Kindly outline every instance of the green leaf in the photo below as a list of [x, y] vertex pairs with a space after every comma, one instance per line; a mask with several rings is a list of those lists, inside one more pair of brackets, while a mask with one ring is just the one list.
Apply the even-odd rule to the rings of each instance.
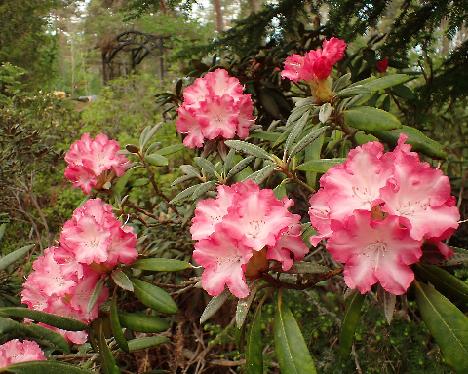
[[249, 156], [244, 159], [238, 162], [228, 173], [226, 177], [229, 178], [243, 170], [254, 160], [255, 160], [255, 156]]
[[50, 360], [45, 360], [43, 361], [34, 361], [24, 362], [16, 364], [11, 365], [7, 367], [0, 368], [0, 373], [28, 374], [92, 374], [92, 372], [72, 365]]
[[374, 131], [391, 130], [401, 128], [401, 124], [397, 117], [392, 114], [380, 109], [367, 106], [363, 106], [344, 111], [343, 114], [344, 118], [344, 122], [346, 125], [359, 130], [368, 131]]
[[248, 297], [241, 299], [239, 299], [237, 304], [235, 317], [237, 328], [241, 329], [246, 319], [251, 306], [256, 294], [257, 287], [253, 287]]
[[152, 127], [148, 126], [144, 129], [140, 135], [139, 140], [139, 147], [142, 151], [143, 150], [146, 144], [161, 127], [163, 123], [158, 123]]
[[252, 179], [255, 183], [259, 184], [261, 183], [272, 174], [275, 169], [275, 165], [269, 165], [266, 166], [259, 170], [258, 170], [242, 179], [245, 180]]
[[19, 260], [23, 258], [29, 251], [31, 249], [34, 247], [34, 244], [30, 244], [22, 247], [16, 250], [1, 258], [0, 259], [0, 271], [5, 270], [9, 266]]
[[192, 196], [195, 191], [199, 188], [200, 184], [196, 184], [198, 185], [191, 186], [185, 189], [179, 193], [172, 199], [170, 203], [172, 204], [176, 204], [181, 202]]
[[183, 165], [178, 168], [183, 172], [183, 173], [189, 176], [197, 177], [201, 177], [201, 175], [198, 170], [191, 165]]
[[116, 342], [120, 349], [128, 353], [129, 351], [129, 347], [122, 330], [120, 323], [118, 311], [117, 306], [117, 299], [115, 294], [114, 294], [111, 301], [110, 308], [110, 324], [112, 332]]
[[126, 313], [120, 312], [119, 317], [120, 321], [123, 326], [128, 328], [133, 331], [149, 333], [160, 332], [167, 330], [171, 326], [168, 320], [157, 317], [147, 316], [143, 314], [131, 313]]
[[446, 362], [458, 373], [468, 373], [468, 318], [433, 287], [420, 282], [413, 282], [416, 295], [416, 301], [423, 320], [439, 346]]
[[0, 225], [0, 242], [1, 242], [5, 233], [5, 232], [7, 225], [8, 224], [4, 223]]
[[139, 280], [135, 279], [133, 282], [135, 290], [135, 296], [145, 305], [153, 309], [162, 313], [169, 314], [173, 314], [177, 313], [177, 306], [173, 299], [166, 291], [159, 287], [144, 281]]
[[359, 131], [354, 134], [354, 138], [359, 145], [362, 145], [372, 141], [378, 141], [378, 138], [370, 134], [368, 134], [362, 131]]
[[261, 308], [259, 307], [256, 312], [253, 319], [250, 329], [247, 335], [246, 354], [246, 374], [263, 374], [263, 350], [261, 328]]
[[251, 138], [269, 141], [271, 142], [275, 142], [279, 137], [282, 134], [278, 132], [268, 131], [256, 131], [252, 133], [248, 136]]
[[123, 289], [133, 292], [134, 290], [133, 284], [129, 278], [121, 269], [117, 269], [112, 272], [111, 275], [112, 280], [120, 287]]
[[204, 158], [200, 157], [196, 157], [195, 156], [194, 161], [198, 167], [199, 166], [201, 169], [205, 170], [205, 172], [208, 176], [213, 177], [216, 175], [216, 170], [214, 165], [208, 160]]
[[342, 322], [339, 341], [340, 343], [339, 348], [339, 352], [341, 357], [347, 357], [350, 353], [354, 338], [355, 332], [361, 316], [361, 311], [362, 307], [365, 297], [357, 291], [354, 291], [349, 297], [347, 303], [345, 314]]
[[101, 294], [104, 285], [104, 281], [103, 279], [99, 279], [95, 286], [95, 287], [88, 302], [87, 309], [88, 314], [92, 311], [96, 304], [98, 299]]
[[180, 151], [184, 149], [186, 147], [182, 144], [173, 144], [175, 145], [171, 145], [158, 150], [154, 153], [156, 153], [162, 156], [168, 156], [175, 153]]
[[408, 135], [408, 143], [412, 145], [412, 150], [423, 153], [428, 156], [439, 159], [447, 159], [447, 154], [442, 145], [436, 141], [428, 137], [420, 131], [414, 128], [403, 125], [401, 129], [390, 131], [373, 131], [372, 133], [378, 138], [392, 145], [396, 145], [399, 137], [402, 132]]
[[102, 331], [102, 326], [100, 326], [98, 341], [99, 354], [101, 362], [101, 368], [104, 374], [117, 374], [122, 373], [117, 365], [114, 357], [105, 340], [104, 335]]
[[346, 160], [343, 158], [339, 158], [335, 159], [326, 159], [312, 160], [298, 166], [296, 169], [300, 170], [317, 172], [320, 173], [324, 173], [327, 171], [331, 168], [344, 162]]
[[18, 323], [18, 331], [32, 338], [41, 340], [45, 340], [51, 343], [65, 353], [69, 353], [70, 351], [68, 343], [62, 335], [56, 332], [49, 329], [36, 324], [30, 324]]
[[463, 304], [465, 309], [468, 305], [468, 284], [456, 278], [446, 271], [437, 266], [428, 264], [414, 264], [414, 270], [417, 276], [421, 279], [429, 282], [434, 285], [436, 289], [455, 303], [459, 302]]
[[185, 261], [178, 260], [174, 259], [158, 258], [151, 258], [149, 259], [142, 259], [135, 262], [132, 266], [133, 268], [150, 271], [161, 272], [172, 272], [184, 270], [190, 268], [191, 264]]
[[271, 155], [267, 152], [261, 148], [253, 144], [244, 141], [238, 140], [226, 140], [225, 143], [227, 146], [238, 151], [243, 152], [261, 159], [273, 160]]
[[69, 331], [78, 331], [85, 330], [89, 327], [84, 323], [74, 319], [62, 317], [46, 313], [19, 307], [5, 307], [0, 309], [0, 316], [4, 317], [23, 318], [27, 318]]
[[168, 164], [168, 159], [165, 157], [157, 153], [153, 153], [144, 157], [144, 160], [150, 164], [150, 165], [158, 167], [161, 166], [167, 166]]
[[324, 124], [327, 122], [333, 111], [333, 108], [331, 104], [327, 102], [328, 103], [324, 103], [320, 108], [319, 115], [319, 121]]
[[298, 325], [290, 310], [283, 302], [280, 291], [278, 298], [277, 307], [274, 320], [274, 336], [275, 348], [281, 372], [291, 374], [316, 374], [316, 369]]
[[384, 290], [383, 293], [383, 304], [384, 314], [388, 324], [390, 324], [393, 318], [394, 313], [396, 304], [396, 295], [395, 295]]
[[[384, 76], [380, 78], [374, 79], [364, 83], [361, 85], [371, 90], [372, 92], [379, 91], [395, 86], [402, 84], [413, 78], [405, 74], [390, 74]], [[358, 83], [360, 82], [355, 82]]]
[[317, 129], [313, 129], [298, 142], [295, 144], [290, 153], [289, 159], [295, 155], [296, 154], [300, 152], [308, 145], [312, 142], [322, 134], [328, 129], [328, 125], [324, 127], [318, 128]]
[[150, 348], [163, 344], [170, 342], [170, 339], [164, 336], [152, 336], [150, 337], [144, 337], [131, 340], [128, 343], [130, 352], [133, 352], [138, 351], [144, 349]]
[[343, 97], [359, 95], [364, 95], [368, 94], [372, 92], [369, 88], [365, 87], [362, 85], [358, 85], [354, 86], [350, 86], [336, 93], [337, 97]]
[[227, 174], [232, 167], [236, 153], [234, 149], [230, 149], [226, 156], [224, 160], [223, 171], [225, 175]]
[[327, 267], [323, 265], [317, 263], [311, 262], [295, 262], [294, 264], [288, 272], [288, 273], [299, 274], [320, 274], [327, 273], [330, 269]]
[[347, 73], [337, 78], [333, 84], [333, 92], [338, 92], [345, 88], [346, 87], [351, 84], [351, 73]]
[[121, 196], [128, 182], [134, 171], [134, 169], [130, 169], [125, 172], [125, 174], [118, 178], [116, 182], [113, 185], [112, 189], [113, 193], [119, 195], [117, 196]]
[[200, 323], [202, 324], [203, 323], [212, 317], [221, 307], [226, 301], [227, 300], [229, 296], [229, 291], [225, 290], [220, 294], [212, 298], [206, 307], [200, 318]]
[[287, 194], [286, 183], [283, 183], [283, 182], [276, 187], [275, 187], [273, 191], [274, 191], [275, 197], [280, 200], [281, 200], [288, 195]]
[[201, 197], [206, 193], [211, 190], [216, 186], [216, 182], [214, 181], [209, 181], [198, 185], [198, 187], [193, 193], [191, 197], [192, 200], [195, 200]]
[[301, 134], [309, 118], [309, 112], [305, 112], [297, 122], [295, 122], [289, 135], [286, 141], [284, 149], [286, 155], [288, 153], [297, 137]]
[[[325, 138], [325, 134], [322, 134], [309, 145], [305, 148], [304, 155], [304, 161], [306, 162], [315, 160], [319, 160], [321, 156], [321, 152], [324, 142]], [[306, 174], [306, 180], [309, 185], [313, 187], [316, 185], [317, 173], [312, 171], [306, 171], [305, 176]]]

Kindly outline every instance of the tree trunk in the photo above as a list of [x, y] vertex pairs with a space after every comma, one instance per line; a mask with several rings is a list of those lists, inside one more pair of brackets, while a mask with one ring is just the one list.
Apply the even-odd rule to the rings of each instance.
[[261, 6], [261, 4], [260, 0], [249, 0], [250, 5], [251, 13], [256, 13], [260, 10]]
[[214, 8], [216, 23], [216, 31], [218, 32], [222, 32], [224, 28], [223, 16], [222, 11], [221, 4], [221, 0], [213, 0], [213, 4]]

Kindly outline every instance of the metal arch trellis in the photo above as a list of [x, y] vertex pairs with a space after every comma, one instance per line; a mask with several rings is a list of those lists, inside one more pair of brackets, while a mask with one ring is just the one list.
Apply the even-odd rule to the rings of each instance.
[[164, 55], [165, 47], [164, 42], [168, 37], [146, 33], [134, 30], [123, 32], [116, 36], [111, 47], [102, 52], [103, 74], [103, 78], [104, 82], [116, 77], [114, 74], [114, 70], [112, 65], [115, 58], [120, 52], [125, 52], [130, 54], [130, 65], [131, 71], [134, 71], [144, 58], [158, 50], [158, 54], [160, 66], [160, 75], [161, 79], [164, 79]]

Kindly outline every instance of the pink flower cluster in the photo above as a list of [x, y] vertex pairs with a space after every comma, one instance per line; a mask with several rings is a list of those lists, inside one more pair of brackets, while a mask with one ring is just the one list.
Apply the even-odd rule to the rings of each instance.
[[39, 345], [33, 341], [25, 340], [21, 341], [17, 339], [13, 339], [1, 345], [0, 346], [0, 369], [17, 363], [24, 362], [33, 361], [46, 360], [45, 356]]
[[309, 51], [306, 55], [302, 56], [295, 54], [287, 57], [284, 65], [284, 69], [281, 74], [283, 78], [287, 78], [295, 82], [302, 80], [308, 82], [326, 80], [330, 75], [334, 64], [343, 58], [346, 47], [346, 44], [343, 40], [333, 37], [329, 40], [324, 40], [323, 45], [323, 49], [320, 49]]
[[311, 197], [309, 212], [312, 226], [317, 230], [317, 235], [311, 238], [311, 243], [315, 246], [323, 239], [328, 239], [327, 248], [335, 260], [345, 264], [344, 273], [345, 283], [351, 288], [357, 288], [363, 293], [368, 292], [373, 284], [379, 282], [386, 291], [397, 295], [405, 293], [414, 278], [410, 265], [419, 261], [422, 254], [421, 246], [425, 242], [430, 242], [437, 247], [444, 256], [448, 257], [453, 252], [442, 241], [448, 238], [458, 226], [459, 212], [451, 195], [448, 177], [439, 169], [432, 168], [429, 164], [420, 161], [418, 154], [410, 151], [410, 145], [406, 144], [407, 136], [402, 133], [397, 146], [392, 152], [385, 152], [382, 144], [378, 142], [371, 142], [351, 150], [345, 162], [327, 171], [320, 180], [321, 189]]
[[245, 138], [249, 135], [249, 130], [254, 121], [253, 112], [253, 103], [250, 94], [243, 94], [243, 88], [238, 79], [234, 77], [230, 77], [227, 71], [223, 69], [218, 69], [212, 72], [207, 73], [204, 77], [196, 79], [194, 83], [183, 91], [184, 102], [177, 110], [178, 114], [176, 125], [177, 131], [187, 135], [183, 142], [187, 147], [194, 148], [203, 146], [205, 139], [213, 139], [217, 138], [230, 139], [236, 137]]
[[64, 174], [66, 178], [72, 182], [73, 186], [80, 188], [85, 194], [89, 194], [93, 188], [98, 189], [102, 188], [106, 182], [110, 182], [114, 177], [123, 175], [126, 170], [130, 165], [128, 159], [123, 155], [119, 153], [120, 147], [117, 141], [109, 139], [106, 135], [101, 133], [97, 135], [93, 140], [88, 133], [84, 133], [81, 138], [73, 143], [64, 158], [67, 164]]
[[249, 262], [255, 254], [266, 249], [266, 259], [272, 259], [281, 263], [284, 271], [289, 270], [293, 264], [293, 260], [301, 260], [309, 250], [301, 238], [300, 215], [292, 214], [288, 209], [294, 202], [286, 198], [278, 200], [271, 189], [260, 189], [258, 185], [250, 180], [229, 186], [222, 185], [217, 188], [218, 196], [214, 199], [207, 199], [199, 202], [196, 208], [191, 228], [192, 239], [197, 241], [193, 255], [194, 260], [204, 268], [202, 279], [202, 286], [212, 296], [220, 294], [226, 285], [234, 296], [243, 298], [249, 295], [249, 288], [246, 282], [245, 275]]
[[[98, 282], [114, 267], [119, 263], [130, 264], [137, 259], [136, 242], [137, 238], [131, 227], [123, 225], [113, 214], [111, 206], [103, 203], [100, 199], [91, 199], [74, 211], [72, 218], [65, 223], [60, 236], [60, 246], [47, 248], [42, 255], [35, 260], [32, 266], [33, 270], [24, 283], [21, 295], [22, 302], [32, 309], [80, 320], [87, 323], [97, 318], [99, 307], [108, 297], [108, 289], [104, 286], [93, 309], [88, 310], [89, 301]], [[87, 341], [87, 332], [74, 332], [59, 330], [49, 326], [45, 326], [58, 331], [73, 343], [81, 344]]]

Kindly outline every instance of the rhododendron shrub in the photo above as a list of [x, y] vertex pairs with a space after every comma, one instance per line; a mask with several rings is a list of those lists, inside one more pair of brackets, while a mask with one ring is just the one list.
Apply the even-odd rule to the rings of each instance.
[[191, 148], [202, 147], [206, 140], [221, 139], [230, 139], [235, 137], [246, 138], [253, 123], [253, 104], [250, 94], [243, 94], [244, 89], [237, 78], [229, 76], [228, 72], [223, 69], [216, 69], [215, 71], [207, 73], [204, 77], [196, 79], [194, 83], [183, 91], [184, 103], [177, 109], [178, 115], [176, 123], [177, 131], [186, 135], [183, 142], [186, 146]]
[[218, 186], [216, 199], [201, 200], [197, 205], [191, 228], [192, 239], [197, 241], [193, 255], [194, 260], [205, 268], [202, 277], [202, 284], [205, 290], [212, 296], [219, 295], [227, 285], [231, 293], [240, 298], [248, 297], [249, 293], [249, 288], [246, 281], [245, 274], [249, 266], [249, 260], [257, 253], [265, 249], [265, 258], [275, 260], [281, 263], [284, 271], [289, 270], [293, 264], [293, 260], [301, 260], [309, 250], [300, 237], [299, 215], [291, 213], [288, 208], [292, 207], [293, 201], [286, 198], [278, 200], [271, 189], [261, 189], [252, 179], [229, 186]]
[[73, 186], [81, 189], [85, 194], [89, 194], [92, 189], [97, 189], [106, 188], [108, 182], [111, 182], [114, 177], [123, 175], [126, 170], [130, 165], [128, 160], [124, 155], [120, 154], [120, 147], [117, 141], [109, 139], [106, 134], [100, 133], [93, 140], [89, 133], [84, 133], [80, 140], [75, 141], [65, 155], [65, 160], [67, 164], [64, 174], [67, 179], [72, 182]]
[[[97, 318], [100, 305], [108, 298], [108, 290], [106, 286], [102, 286], [101, 290], [97, 296], [97, 300], [92, 309], [88, 309], [90, 300], [98, 282], [103, 280], [106, 274], [119, 264], [129, 265], [135, 261], [138, 255], [136, 248], [136, 236], [130, 226], [123, 225], [114, 215], [111, 206], [104, 203], [99, 199], [91, 199], [74, 211], [71, 219], [65, 222], [60, 237], [60, 246], [48, 248], [33, 263], [33, 270], [23, 284], [22, 296], [21, 300], [28, 308], [61, 316], [73, 318], [88, 323]], [[77, 344], [82, 344], [86, 342], [88, 335], [84, 332], [65, 331], [44, 325], [58, 331], [70, 341]]]
[[[393, 151], [385, 152], [382, 144], [378, 142], [371, 142], [352, 150], [344, 163], [328, 170], [320, 179], [321, 189], [311, 197], [309, 211], [311, 223], [317, 231], [317, 235], [311, 237], [311, 243], [315, 246], [323, 239], [328, 239], [327, 248], [335, 260], [345, 264], [344, 276], [347, 285], [351, 288], [357, 288], [363, 293], [368, 292], [374, 283], [379, 282], [385, 290], [397, 295], [405, 293], [415, 277], [409, 265], [418, 262], [422, 254], [421, 247], [427, 241], [439, 243], [442, 239], [447, 239], [458, 226], [459, 212], [450, 193], [450, 186], [448, 178], [442, 171], [420, 161], [418, 154], [410, 151], [410, 146], [406, 144], [407, 136], [403, 134], [399, 138], [397, 147]], [[451, 256], [451, 251], [441, 242], [441, 253], [446, 257]]]
[[37, 361], [46, 360], [44, 353], [38, 344], [34, 341], [26, 340], [21, 341], [17, 339], [13, 339], [1, 345], [0, 346], [0, 369], [7, 367], [16, 363], [32, 361]]

